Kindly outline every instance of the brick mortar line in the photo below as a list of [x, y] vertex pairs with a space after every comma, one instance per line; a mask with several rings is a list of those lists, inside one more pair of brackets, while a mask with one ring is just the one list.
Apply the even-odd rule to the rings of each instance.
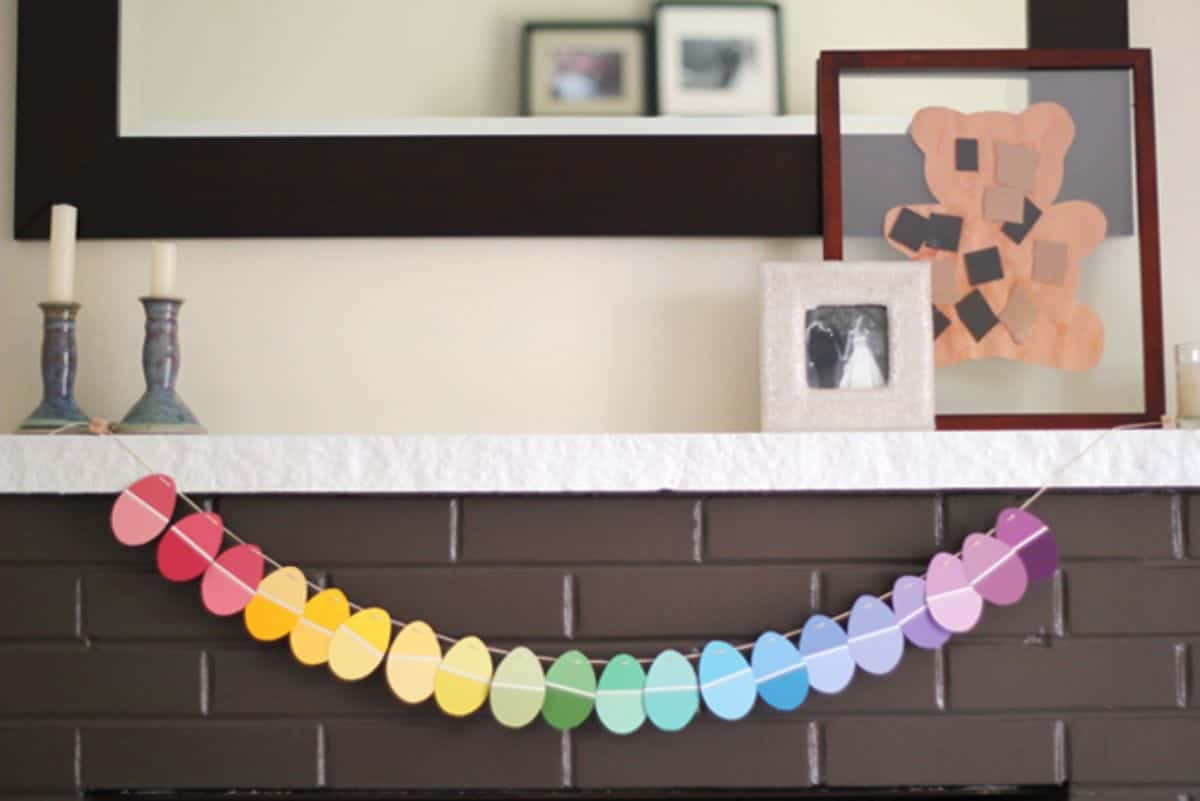
[[1176, 677], [1176, 706], [1181, 709], [1187, 709], [1190, 703], [1191, 649], [1187, 643], [1177, 643], [1174, 649]]
[[83, 781], [83, 729], [80, 727], [75, 727], [73, 737], [73, 777], [76, 790], [82, 792], [84, 784]]
[[1172, 543], [1174, 558], [1181, 560], [1186, 559], [1188, 551], [1187, 508], [1184, 497], [1181, 493], [1174, 493], [1171, 497], [1171, 509]]
[[315, 780], [316, 787], [323, 788], [327, 786], [328, 744], [325, 723], [320, 723], [316, 729]]
[[561, 772], [561, 786], [565, 788], [572, 788], [575, 782], [574, 771], [574, 750], [571, 730], [563, 730], [560, 738]]
[[460, 562], [462, 554], [462, 517], [464, 510], [458, 497], [449, 500], [448, 525], [448, 535], [449, 563], [456, 564]]
[[825, 773], [824, 758], [825, 745], [823, 739], [823, 730], [819, 721], [810, 721], [807, 728], [807, 754], [809, 766], [809, 782], [814, 787], [820, 787], [824, 782]]
[[1055, 722], [1054, 733], [1054, 768], [1056, 783], [1060, 785], [1067, 784], [1070, 772], [1070, 760], [1069, 733], [1066, 721], [1060, 719]]

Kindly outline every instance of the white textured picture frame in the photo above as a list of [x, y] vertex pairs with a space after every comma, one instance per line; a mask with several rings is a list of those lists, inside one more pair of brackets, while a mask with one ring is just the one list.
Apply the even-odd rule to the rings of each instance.
[[[762, 426], [764, 431], [863, 430], [931, 430], [935, 427], [933, 342], [930, 270], [928, 262], [865, 262], [767, 263], [762, 268], [761, 372]], [[887, 310], [888, 379], [885, 385], [876, 389], [822, 389], [810, 387], [807, 376], [808, 340], [805, 321], [808, 312], [821, 306], [883, 305]]]

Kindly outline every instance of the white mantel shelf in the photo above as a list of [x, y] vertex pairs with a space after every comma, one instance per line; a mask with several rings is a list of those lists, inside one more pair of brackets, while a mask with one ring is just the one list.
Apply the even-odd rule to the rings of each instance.
[[[616, 435], [530, 435], [314, 436], [244, 435], [200, 437], [136, 437], [123, 439], [152, 467], [173, 476], [183, 491], [201, 494], [264, 493], [580, 493], [850, 491], [903, 491], [967, 489], [1020, 489], [1038, 487], [1101, 435], [1099, 431]], [[87, 494], [116, 492], [146, 472], [131, 457], [106, 438], [74, 436], [46, 437], [1, 436], [0, 441], [0, 494]], [[1200, 431], [1128, 431], [1111, 433], [1057, 480], [1056, 486], [1076, 488], [1200, 487]]]

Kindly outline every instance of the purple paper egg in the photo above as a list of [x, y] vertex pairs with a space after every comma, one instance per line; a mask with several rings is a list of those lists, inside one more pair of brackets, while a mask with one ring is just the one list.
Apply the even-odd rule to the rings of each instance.
[[944, 628], [953, 633], [966, 632], [975, 626], [982, 614], [983, 598], [970, 586], [963, 563], [956, 557], [947, 553], [939, 553], [933, 557], [925, 578], [926, 604], [935, 621]]
[[931, 650], [941, 647], [952, 635], [934, 620], [925, 603], [925, 582], [921, 577], [903, 576], [894, 583], [892, 594], [892, 607], [902, 631], [909, 642], [918, 647]]
[[963, 545], [962, 561], [970, 584], [985, 600], [997, 605], [1013, 605], [1022, 598], [1028, 586], [1028, 577], [1024, 564], [1010, 546], [994, 538], [981, 534], [970, 534]]
[[1025, 567], [1030, 581], [1042, 580], [1051, 577], [1057, 568], [1059, 560], [1059, 550], [1055, 539], [1048, 526], [1035, 516], [1023, 510], [1015, 508], [1009, 508], [1001, 511], [997, 519], [996, 528], [997, 538], [1015, 550]]
[[894, 670], [902, 657], [904, 646], [904, 636], [890, 607], [875, 597], [864, 595], [857, 599], [852, 609], [848, 625], [850, 653], [856, 664], [865, 671], [877, 675], [884, 675]]
[[851, 682], [856, 665], [850, 654], [847, 634], [837, 622], [824, 615], [814, 615], [804, 625], [799, 642], [799, 653], [807, 666], [810, 685], [816, 691], [827, 694], [839, 693]]

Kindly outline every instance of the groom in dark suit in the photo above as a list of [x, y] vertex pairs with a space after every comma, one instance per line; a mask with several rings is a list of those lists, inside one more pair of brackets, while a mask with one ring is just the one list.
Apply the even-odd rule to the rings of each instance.
[[819, 320], [809, 325], [807, 331], [807, 374], [809, 387], [818, 388], [836, 388], [840, 379], [841, 359], [841, 343], [832, 328]]

